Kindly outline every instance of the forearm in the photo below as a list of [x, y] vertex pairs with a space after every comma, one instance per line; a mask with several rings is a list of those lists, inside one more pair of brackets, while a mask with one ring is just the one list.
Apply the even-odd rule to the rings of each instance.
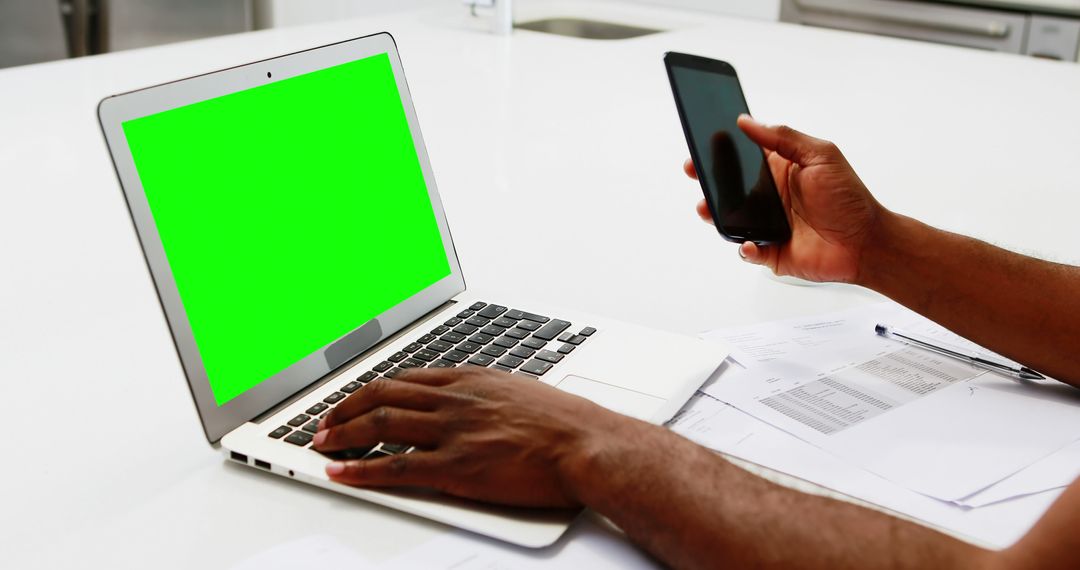
[[946, 568], [983, 567], [993, 554], [908, 522], [843, 502], [796, 492], [772, 483], [738, 468], [710, 451], [661, 428], [635, 424], [633, 437], [606, 438], [613, 441], [606, 449], [593, 453], [574, 484], [582, 502], [610, 519], [642, 547], [667, 564], [677, 568], [704, 568], [760, 566], [814, 568], [872, 567], [915, 568]]
[[1060, 380], [1080, 386], [1080, 282], [1080, 268], [1052, 263], [1012, 253], [977, 240], [933, 228], [910, 218], [889, 214], [883, 217], [878, 230], [863, 256], [858, 283], [880, 292], [971, 340]]

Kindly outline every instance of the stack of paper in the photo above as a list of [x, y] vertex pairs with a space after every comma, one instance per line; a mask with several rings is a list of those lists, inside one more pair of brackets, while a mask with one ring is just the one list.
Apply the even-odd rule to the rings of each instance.
[[671, 424], [675, 430], [704, 445], [829, 487], [1003, 547], [1013, 541], [1035, 522], [1059, 491], [1080, 473], [1080, 390], [1051, 381], [1025, 384], [938, 355], [876, 336], [874, 326], [881, 322], [957, 345], [966, 342], [931, 322], [891, 302], [834, 314], [716, 331], [702, 335], [726, 343], [743, 368], [733, 365], [705, 388]]

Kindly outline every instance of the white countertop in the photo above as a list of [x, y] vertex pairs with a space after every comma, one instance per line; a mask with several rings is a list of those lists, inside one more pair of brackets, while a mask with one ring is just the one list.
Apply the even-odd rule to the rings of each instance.
[[[680, 332], [832, 310], [877, 298], [869, 293], [839, 286], [803, 288], [780, 284], [737, 259], [734, 249], [692, 213], [700, 190], [682, 175], [680, 165], [687, 153], [660, 60], [666, 50], [685, 51], [729, 60], [739, 70], [754, 114], [836, 140], [883, 203], [929, 222], [1058, 259], [1076, 261], [1080, 227], [1075, 221], [1080, 185], [1073, 166], [1080, 153], [1080, 66], [831, 31], [641, 8], [627, 9], [625, 19], [678, 23], [681, 30], [626, 41], [599, 42], [518, 31], [511, 39], [487, 35], [457, 9], [269, 31], [0, 71], [0, 396], [9, 425], [0, 497], [0, 529], [7, 567], [223, 568], [282, 541], [316, 533], [330, 534], [366, 553], [386, 557], [446, 528], [227, 464], [205, 444], [95, 118], [96, 103], [113, 93], [387, 29], [397, 39], [467, 281], [482, 289], [512, 288], [516, 293]], [[550, 8], [551, 14], [593, 9], [567, 3]], [[485, 227], [499, 219], [503, 232], [493, 236]]]

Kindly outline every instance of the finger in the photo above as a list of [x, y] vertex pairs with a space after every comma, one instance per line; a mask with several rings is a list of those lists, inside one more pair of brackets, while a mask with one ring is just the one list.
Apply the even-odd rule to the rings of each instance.
[[386, 442], [426, 447], [432, 447], [439, 442], [445, 431], [444, 422], [439, 420], [437, 414], [386, 406], [382, 406], [342, 424], [317, 431], [313, 441], [313, 447], [320, 451], [334, 451], [357, 448], [370, 447], [380, 442]]
[[440, 483], [444, 482], [449, 462], [442, 453], [436, 452], [414, 451], [415, 452], [367, 460], [337, 461], [329, 463], [325, 469], [327, 474], [332, 480], [349, 485], [368, 487], [390, 487], [405, 486], [437, 488]]
[[391, 406], [420, 411], [430, 411], [436, 409], [449, 398], [449, 395], [435, 387], [384, 379], [379, 379], [369, 383], [341, 402], [328, 414], [320, 424], [320, 429], [329, 428], [349, 421], [381, 406]]
[[767, 149], [763, 149], [766, 160], [775, 179], [779, 181], [782, 177], [786, 178], [787, 171], [792, 162], [783, 157], [775, 151]]
[[691, 178], [696, 180], [698, 179], [697, 172], [692, 160], [688, 158], [684, 161], [683, 168], [687, 176]]
[[835, 147], [829, 142], [809, 136], [787, 126], [768, 126], [761, 123], [744, 114], [738, 117], [738, 127], [752, 140], [763, 148], [777, 152], [780, 156], [803, 166], [807, 166], [824, 157], [832, 151]]
[[710, 210], [708, 206], [706, 201], [704, 200], [699, 201], [696, 207], [697, 213], [702, 220], [710, 224], [715, 224]]
[[742, 259], [749, 263], [760, 265], [766, 264], [768, 260], [768, 246], [760, 246], [752, 242], [748, 241], [741, 244], [739, 248], [739, 254]]
[[464, 368], [409, 368], [394, 378], [396, 380], [411, 383], [432, 386], [443, 386], [451, 384], [459, 379], [463, 372]]

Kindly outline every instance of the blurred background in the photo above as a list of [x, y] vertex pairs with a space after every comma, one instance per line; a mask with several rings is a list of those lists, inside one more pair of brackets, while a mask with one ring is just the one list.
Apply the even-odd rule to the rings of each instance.
[[[425, 7], [469, 4], [460, 0], [0, 0], [0, 67], [8, 67], [273, 27], [296, 25]], [[630, 2], [667, 5], [672, 7], [886, 35], [1069, 61], [1080, 60], [1080, 0], [607, 0], [611, 3]], [[520, 4], [545, 0], [513, 0]], [[483, 6], [492, 0], [474, 0]]]

